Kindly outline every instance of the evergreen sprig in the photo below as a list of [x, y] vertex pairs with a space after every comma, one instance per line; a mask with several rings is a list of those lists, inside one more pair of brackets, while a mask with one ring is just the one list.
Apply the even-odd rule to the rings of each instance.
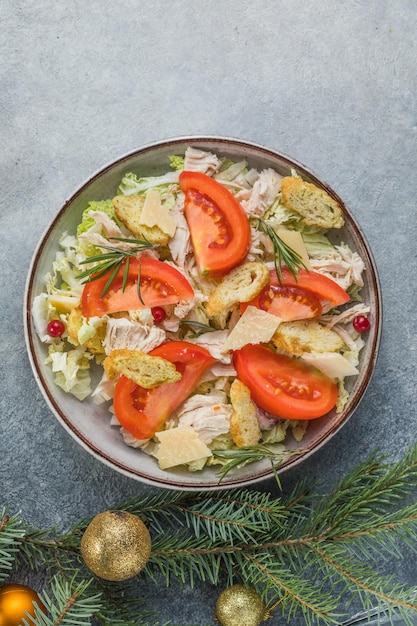
[[[374, 454], [339, 481], [328, 495], [322, 495], [306, 483], [300, 483], [291, 495], [277, 497], [262, 491], [238, 489], [205, 493], [158, 491], [124, 502], [115, 507], [139, 515], [149, 527], [152, 539], [151, 557], [140, 576], [159, 584], [162, 576], [168, 585], [176, 581], [193, 585], [198, 581], [213, 585], [228, 585], [242, 581], [257, 589], [270, 609], [288, 619], [300, 614], [307, 625], [340, 623], [352, 601], [360, 602], [364, 610], [384, 611], [389, 620], [400, 614], [408, 624], [417, 614], [416, 589], [408, 587], [376, 568], [381, 559], [403, 558], [404, 549], [415, 549], [417, 545], [417, 444], [399, 461], [391, 462], [385, 457]], [[157, 626], [156, 617], [148, 611], [131, 586], [135, 580], [124, 583], [109, 583], [93, 576], [83, 563], [80, 552], [80, 539], [90, 519], [81, 520], [65, 533], [58, 533], [56, 529], [40, 530], [28, 528], [18, 514], [11, 516], [4, 509], [0, 521], [0, 579], [3, 583], [11, 573], [13, 565], [23, 561], [35, 568], [44, 568], [50, 577], [49, 589], [39, 596], [48, 608], [48, 616], [39, 614], [24, 626], [69, 626], [73, 624], [100, 624], [104, 626]]]

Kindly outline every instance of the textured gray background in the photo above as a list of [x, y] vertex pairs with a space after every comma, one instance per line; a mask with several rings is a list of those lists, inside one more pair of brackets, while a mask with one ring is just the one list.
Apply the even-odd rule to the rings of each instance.
[[[337, 190], [359, 221], [372, 248], [379, 271], [384, 301], [384, 331], [376, 372], [365, 397], [352, 419], [327, 446], [303, 465], [283, 476], [285, 492], [305, 473], [322, 479], [325, 487], [378, 447], [396, 458], [416, 439], [416, 338], [416, 221], [415, 216], [417, 140], [416, 86], [417, 22], [415, 0], [320, 0], [205, 0], [99, 1], [1, 0], [0, 74], [1, 272], [0, 498], [32, 524], [68, 526], [82, 516], [95, 514], [146, 489], [137, 482], [112, 472], [80, 448], [60, 426], [47, 407], [34, 380], [25, 351], [21, 309], [26, 273], [36, 244], [58, 208], [89, 175], [114, 158], [158, 139], [190, 134], [219, 134], [251, 140], [288, 154], [307, 165]], [[142, 594], [164, 618], [209, 624], [218, 590], [201, 585], [195, 590], [184, 587], [164, 591], [146, 584]], [[417, 578], [414, 561], [408, 555], [394, 566], [400, 577], [414, 585]]]

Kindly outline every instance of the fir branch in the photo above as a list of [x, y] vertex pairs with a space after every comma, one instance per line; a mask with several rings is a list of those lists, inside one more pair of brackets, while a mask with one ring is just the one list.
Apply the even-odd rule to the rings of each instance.
[[24, 626], [72, 626], [76, 624], [80, 626], [91, 624], [91, 620], [101, 607], [101, 595], [97, 594], [91, 595], [86, 592], [92, 583], [93, 579], [77, 581], [76, 574], [69, 582], [59, 575], [55, 575], [51, 581], [50, 590], [50, 594], [44, 592], [39, 595], [48, 612], [48, 616], [37, 608], [34, 618], [30, 616], [22, 621]]
[[102, 590], [104, 602], [101, 609], [95, 616], [96, 620], [103, 626], [168, 626], [169, 622], [163, 625], [160, 622], [148, 621], [156, 618], [155, 612], [146, 609], [146, 603], [142, 598], [138, 597], [137, 591], [129, 582], [105, 584], [105, 581], [98, 581]]
[[18, 540], [24, 536], [25, 532], [19, 515], [9, 515], [7, 509], [3, 508], [1, 512], [0, 523], [0, 583], [4, 582], [7, 578], [11, 569], [13, 568], [19, 553], [19, 545]]
[[[163, 575], [168, 585], [175, 580], [193, 585], [197, 580], [216, 585], [243, 581], [255, 586], [268, 604], [289, 618], [300, 612], [306, 623], [330, 624], [340, 620], [352, 598], [359, 599], [366, 610], [376, 606], [391, 618], [396, 612], [408, 619], [417, 613], [415, 590], [399, 584], [391, 577], [375, 570], [375, 555], [380, 560], [381, 555], [402, 558], [402, 546], [415, 549], [417, 542], [417, 505], [415, 494], [417, 483], [417, 444], [399, 462], [391, 463], [375, 454], [343, 478], [328, 495], [319, 495], [302, 482], [287, 498], [250, 490], [235, 490], [205, 493], [161, 491], [133, 499], [117, 507], [139, 514], [148, 525], [152, 538], [151, 556], [143, 573], [159, 584], [159, 576]], [[135, 596], [126, 590], [126, 602], [121, 600], [120, 588], [91, 577], [80, 557], [79, 542], [89, 519], [80, 520], [69, 532], [58, 535], [55, 530], [35, 530], [26, 528], [17, 514], [12, 519], [4, 510], [0, 522], [0, 574], [6, 579], [17, 554], [32, 563], [45, 565], [57, 581], [45, 601], [51, 608], [50, 617], [37, 617], [36, 626], [69, 625], [71, 618], [85, 625], [92, 615], [104, 626], [150, 625], [149, 615]], [[71, 614], [68, 602], [72, 597], [74, 608]]]
[[329, 594], [323, 584], [319, 584], [317, 579], [295, 573], [293, 569], [278, 554], [272, 563], [269, 554], [261, 552], [255, 555], [246, 554], [239, 560], [239, 564], [245, 576], [249, 576], [249, 580], [261, 590], [261, 594], [267, 606], [278, 605], [282, 614], [289, 620], [300, 610], [306, 624], [311, 624], [315, 620], [320, 620], [324, 623], [337, 623], [342, 615], [340, 611], [338, 597], [335, 593]]

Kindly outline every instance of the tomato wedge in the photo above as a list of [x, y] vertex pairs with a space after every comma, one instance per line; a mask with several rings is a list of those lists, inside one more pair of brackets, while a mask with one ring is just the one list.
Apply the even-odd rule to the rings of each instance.
[[219, 277], [223, 276], [244, 260], [248, 253], [250, 247], [251, 233], [249, 222], [244, 210], [234, 196], [222, 185], [211, 177], [199, 172], [184, 171], [179, 175], [180, 186], [185, 195], [184, 213], [190, 230], [191, 240], [199, 273], [204, 276]]
[[233, 360], [239, 379], [249, 388], [253, 401], [262, 409], [279, 418], [293, 420], [308, 420], [318, 418], [326, 414], [335, 406], [338, 395], [337, 383], [315, 368], [303, 363], [296, 358], [274, 352], [264, 345], [253, 345], [249, 344], [234, 352]]
[[[188, 280], [175, 268], [161, 261], [148, 257], [142, 257], [139, 259], [131, 258], [129, 264], [126, 283], [123, 287], [125, 275], [125, 264], [121, 267], [106, 294], [102, 297], [103, 290], [111, 274], [111, 270], [103, 276], [86, 284], [83, 291], [81, 302], [82, 312], [85, 317], [100, 316], [112, 313], [167, 305], [189, 300], [194, 296], [194, 292]], [[137, 284], [140, 275], [140, 293], [142, 301], [139, 297]]]
[[344, 304], [350, 300], [350, 296], [333, 280], [317, 272], [299, 269], [296, 281], [287, 267], [283, 267], [282, 272], [281, 286], [278, 281], [275, 270], [270, 271], [270, 282], [264, 288], [251, 302], [241, 303], [241, 313], [250, 305], [263, 309], [285, 321], [291, 321], [316, 317], [334, 307]]
[[182, 403], [198, 385], [203, 373], [215, 360], [205, 348], [183, 341], [172, 341], [161, 345], [148, 353], [152, 356], [158, 356], [166, 359], [175, 364], [178, 371], [183, 375], [178, 382], [166, 383], [152, 389], [145, 389], [122, 375], [115, 386], [114, 409], [118, 420], [122, 426], [138, 439], [147, 439], [153, 436], [163, 425], [168, 418]]

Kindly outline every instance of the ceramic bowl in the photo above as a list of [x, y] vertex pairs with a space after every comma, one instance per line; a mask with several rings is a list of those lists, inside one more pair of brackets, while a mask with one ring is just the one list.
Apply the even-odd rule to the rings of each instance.
[[168, 170], [168, 155], [184, 153], [187, 146], [208, 150], [235, 160], [245, 159], [255, 168], [273, 168], [282, 175], [288, 175], [294, 167], [303, 178], [323, 188], [344, 207], [345, 225], [342, 230], [332, 234], [333, 242], [344, 241], [360, 254], [365, 264], [365, 286], [362, 291], [363, 300], [370, 305], [372, 323], [366, 338], [366, 344], [361, 352], [358, 377], [347, 379], [350, 398], [342, 413], [337, 414], [333, 411], [322, 418], [312, 421], [302, 442], [302, 452], [291, 455], [277, 470], [281, 472], [293, 467], [320, 450], [352, 416], [368, 386], [376, 363], [381, 329], [381, 297], [376, 267], [368, 244], [355, 218], [335, 192], [303, 165], [284, 155], [262, 146], [230, 138], [192, 136], [173, 139], [147, 145], [110, 163], [85, 182], [59, 210], [46, 230], [34, 254], [27, 278], [24, 309], [27, 348], [34, 374], [48, 406], [62, 425], [79, 444], [97, 459], [126, 476], [157, 487], [188, 490], [212, 490], [246, 486], [271, 477], [272, 473], [270, 462], [266, 460], [246, 465], [230, 473], [219, 483], [218, 468], [212, 467], [192, 474], [186, 470], [161, 471], [154, 458], [124, 444], [118, 428], [110, 426], [107, 406], [94, 404], [91, 400], [79, 401], [55, 385], [50, 368], [45, 362], [48, 347], [40, 342], [35, 332], [31, 311], [33, 298], [42, 291], [44, 276], [50, 269], [57, 250], [59, 237], [63, 232], [74, 233], [82, 212], [90, 200], [106, 199], [113, 196], [123, 175], [128, 172], [140, 172], [142, 176], [161, 174]]

